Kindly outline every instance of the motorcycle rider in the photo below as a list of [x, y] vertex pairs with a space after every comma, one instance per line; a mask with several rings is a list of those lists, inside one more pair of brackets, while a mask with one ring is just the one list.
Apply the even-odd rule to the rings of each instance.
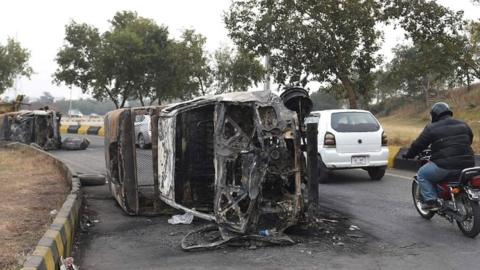
[[430, 161], [421, 167], [417, 174], [417, 178], [420, 188], [423, 201], [422, 209], [431, 211], [438, 210], [440, 205], [437, 200], [437, 196], [436, 183], [446, 180], [446, 177], [453, 171], [458, 171], [475, 165], [474, 154], [471, 146], [473, 139], [473, 134], [471, 128], [464, 122], [453, 118], [453, 113], [446, 102], [437, 102], [432, 107], [430, 112], [431, 118], [431, 122], [424, 129], [417, 139], [413, 142], [404, 158], [413, 158], [429, 146], [431, 144], [431, 156]]

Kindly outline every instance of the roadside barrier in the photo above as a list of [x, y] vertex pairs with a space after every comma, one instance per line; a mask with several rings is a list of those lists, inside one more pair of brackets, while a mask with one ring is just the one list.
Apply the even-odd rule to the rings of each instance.
[[15, 149], [20, 149], [40, 153], [47, 159], [51, 159], [61, 172], [64, 178], [70, 186], [71, 190], [62, 206], [49, 228], [37, 244], [31, 255], [27, 257], [22, 269], [27, 270], [51, 270], [60, 269], [61, 261], [61, 257], [65, 258], [71, 256], [74, 241], [74, 237], [79, 223], [82, 201], [82, 197], [79, 179], [74, 175], [67, 165], [50, 154], [44, 151], [31, 146], [18, 143], [11, 143], [6, 146]]
[[93, 135], [104, 136], [104, 128], [103, 126], [99, 126], [79, 125], [63, 125], [63, 123], [60, 127], [60, 132], [64, 134], [72, 134], [89, 135]]
[[[402, 155], [407, 153], [408, 149], [409, 148], [401, 147], [395, 155], [394, 159], [392, 161], [392, 166], [391, 168], [399, 169], [403, 170], [416, 171], [420, 168], [420, 166], [419, 162], [413, 159], [404, 159], [403, 160]], [[475, 160], [476, 166], [480, 166], [480, 155], [475, 155]], [[390, 166], [390, 159], [389, 161], [389, 168]]]
[[396, 146], [391, 146], [387, 147], [389, 148], [388, 167], [388, 168], [392, 168], [394, 167], [395, 159], [400, 149], [400, 147]]

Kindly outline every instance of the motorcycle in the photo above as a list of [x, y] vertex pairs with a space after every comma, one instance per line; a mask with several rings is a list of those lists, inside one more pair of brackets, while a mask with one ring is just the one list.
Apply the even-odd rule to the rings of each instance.
[[[431, 211], [422, 209], [423, 203], [419, 184], [417, 178], [416, 174], [412, 183], [412, 196], [415, 207], [420, 216], [428, 220], [436, 214], [445, 218], [451, 223], [455, 222], [464, 235], [474, 239], [480, 232], [480, 167], [465, 168], [460, 173], [456, 172], [447, 176], [447, 180], [437, 183], [437, 189], [440, 206], [438, 210]], [[417, 158], [421, 165], [425, 164], [430, 160], [431, 150], [424, 150]]]

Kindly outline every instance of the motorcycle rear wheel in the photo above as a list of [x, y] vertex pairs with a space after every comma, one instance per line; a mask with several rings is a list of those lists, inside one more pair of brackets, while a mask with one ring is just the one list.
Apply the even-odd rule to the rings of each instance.
[[466, 220], [461, 222], [457, 220], [457, 225], [464, 235], [471, 238], [475, 238], [480, 232], [480, 207], [479, 202], [469, 200], [465, 195], [462, 198], [463, 205], [464, 205], [467, 218]]
[[412, 185], [412, 196], [415, 208], [422, 218], [429, 220], [430, 219], [435, 215], [435, 212], [430, 211], [422, 209], [422, 201], [421, 197], [420, 188], [417, 182], [413, 180]]

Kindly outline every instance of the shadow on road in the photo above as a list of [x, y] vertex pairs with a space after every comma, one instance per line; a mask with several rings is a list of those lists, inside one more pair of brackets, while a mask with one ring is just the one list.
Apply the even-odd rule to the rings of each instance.
[[322, 184], [341, 184], [364, 183], [372, 183], [372, 181], [366, 171], [362, 169], [354, 169], [350, 170], [336, 170], [329, 173], [328, 180], [324, 183]]

